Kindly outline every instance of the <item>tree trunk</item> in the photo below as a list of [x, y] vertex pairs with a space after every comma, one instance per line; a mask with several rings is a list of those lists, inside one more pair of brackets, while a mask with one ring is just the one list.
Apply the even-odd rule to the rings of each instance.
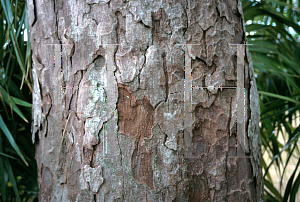
[[[43, 0], [28, 0], [28, 9], [33, 65], [32, 73], [34, 82], [32, 135], [37, 147], [36, 159], [38, 164], [39, 201], [217, 201], [263, 201], [263, 184], [261, 166], [261, 142], [259, 134], [259, 108], [258, 97], [250, 55], [247, 48], [240, 51], [243, 56], [236, 56], [240, 47], [231, 44], [247, 44], [243, 22], [241, 1], [212, 0], [190, 1], [118, 0], [55, 1]], [[241, 98], [235, 87], [237, 77], [240, 72], [243, 78], [245, 90], [245, 126], [242, 119], [236, 120], [236, 116], [244, 116], [236, 106]], [[240, 125], [245, 133], [244, 157], [236, 156], [237, 129]], [[237, 73], [239, 65], [246, 69]], [[191, 85], [203, 87], [191, 89]], [[238, 91], [243, 92], [244, 88], [239, 87]]]

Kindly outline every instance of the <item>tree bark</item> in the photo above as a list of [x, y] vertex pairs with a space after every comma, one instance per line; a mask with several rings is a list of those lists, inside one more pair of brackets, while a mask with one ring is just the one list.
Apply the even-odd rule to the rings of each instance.
[[[41, 0], [27, 0], [33, 63], [33, 114], [32, 133], [36, 146], [36, 158], [38, 166], [39, 197], [40, 201], [237, 201], [263, 201], [263, 184], [261, 166], [261, 142], [259, 132], [259, 102], [251, 59], [247, 47], [243, 52], [245, 99], [245, 150], [246, 158], [236, 158], [236, 129], [240, 119], [236, 123], [237, 109], [236, 81], [237, 77], [237, 46], [231, 45], [247, 43], [243, 21], [241, 1], [208, 0], [192, 1], [116, 0], [57, 1]], [[190, 84], [203, 87], [189, 93]], [[187, 158], [185, 151], [188, 147], [193, 157]], [[190, 63], [192, 78], [186, 75], [190, 74], [187, 68]], [[199, 44], [190, 46], [176, 44]], [[192, 113], [188, 113], [190, 105]]]

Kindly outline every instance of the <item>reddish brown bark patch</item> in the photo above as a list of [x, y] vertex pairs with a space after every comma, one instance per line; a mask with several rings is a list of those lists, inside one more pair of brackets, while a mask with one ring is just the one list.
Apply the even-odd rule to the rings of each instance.
[[117, 107], [118, 111], [119, 119], [118, 125], [119, 130], [118, 132], [129, 136], [136, 139], [136, 147], [133, 153], [132, 158], [132, 166], [133, 177], [137, 183], [142, 183], [146, 185], [151, 189], [154, 190], [153, 179], [153, 174], [151, 158], [151, 150], [148, 152], [144, 143], [144, 139], [150, 139], [152, 136], [151, 130], [154, 125], [154, 109], [150, 102], [148, 98], [144, 96], [142, 100], [136, 100], [134, 94], [129, 90], [129, 86], [118, 84], [119, 95], [119, 99]]
[[189, 201], [194, 202], [198, 202], [205, 201], [206, 198], [207, 200], [208, 194], [207, 186], [208, 187], [206, 180], [205, 182], [205, 175], [201, 175], [203, 176], [198, 176], [194, 178], [191, 182], [190, 186], [188, 188], [188, 193], [190, 197]]
[[150, 103], [149, 99], [145, 96], [140, 100], [136, 100], [132, 92], [130, 91], [128, 86], [123, 85], [119, 84], [119, 101], [117, 106], [119, 117], [119, 130], [118, 132], [129, 135], [136, 138], [147, 139], [151, 138], [152, 134], [151, 135], [151, 130], [154, 125], [154, 109]]
[[132, 156], [132, 161], [131, 165], [133, 178], [134, 178], [137, 183], [142, 183], [149, 187], [152, 190], [154, 190], [153, 175], [151, 156], [152, 151], [147, 151], [146, 147], [145, 146], [141, 141], [137, 140], [137, 144], [138, 144], [135, 149]]

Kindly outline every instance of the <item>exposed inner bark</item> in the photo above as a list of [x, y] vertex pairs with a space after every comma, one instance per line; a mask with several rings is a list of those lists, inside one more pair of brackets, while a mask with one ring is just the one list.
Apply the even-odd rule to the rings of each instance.
[[133, 177], [137, 183], [143, 183], [153, 190], [154, 189], [153, 180], [153, 173], [151, 159], [151, 150], [147, 151], [144, 141], [146, 139], [150, 139], [152, 136], [151, 130], [154, 125], [154, 109], [151, 105], [149, 100], [146, 96], [141, 100], [136, 100], [132, 92], [130, 91], [128, 86], [118, 84], [119, 94], [119, 98], [117, 107], [119, 115], [119, 130], [118, 132], [135, 138], [136, 146], [132, 156], [132, 163], [131, 165], [133, 173]]

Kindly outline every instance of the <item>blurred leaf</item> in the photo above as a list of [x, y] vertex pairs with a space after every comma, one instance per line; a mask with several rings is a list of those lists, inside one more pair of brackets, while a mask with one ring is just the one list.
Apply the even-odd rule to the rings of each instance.
[[282, 197], [280, 193], [278, 192], [276, 188], [274, 188], [273, 184], [268, 181], [269, 180], [264, 180], [264, 183], [265, 185], [271, 192], [276, 198], [273, 198], [277, 201], [282, 201]]
[[[3, 153], [1, 152], [0, 151], [0, 155], [3, 156], [17, 160], [17, 158], [11, 156]], [[3, 165], [3, 164], [2, 163], [2, 165]]]
[[12, 100], [16, 103], [14, 104], [20, 105], [26, 107], [32, 107], [32, 104], [29, 103], [19, 99], [11, 96]]
[[264, 95], [280, 99], [285, 100], [296, 103], [296, 104], [300, 104], [300, 101], [295, 100], [288, 97], [272, 93], [262, 91], [258, 91], [258, 93]]
[[12, 110], [16, 112], [22, 119], [28, 123], [28, 121], [23, 114], [16, 105], [14, 101], [14, 99], [10, 99], [10, 97], [2, 87], [1, 85], [0, 88], [0, 94], [1, 94], [3, 99], [7, 104], [11, 106]]
[[300, 175], [298, 172], [298, 176], [294, 183], [294, 185], [291, 192], [290, 202], [295, 202], [296, 200], [296, 195], [299, 190], [300, 180]]
[[298, 138], [300, 137], [300, 133], [299, 133], [291, 139], [283, 148], [278, 155], [274, 156], [274, 157], [271, 162], [268, 166], [266, 170], [265, 171], [265, 177], [266, 175], [267, 174], [269, 169], [272, 164], [282, 153], [283, 152], [289, 147], [290, 147], [292, 143], [296, 142], [295, 145], [297, 142]]
[[11, 145], [23, 161], [28, 167], [28, 164], [25, 159], [16, 143], [15, 142], [10, 132], [4, 122], [1, 115], [0, 116], [0, 126], [5, 135], [9, 141]]
[[4, 165], [8, 175], [8, 177], [12, 185], [12, 187], [14, 191], [17, 198], [17, 201], [21, 202], [21, 198], [20, 198], [18, 190], [16, 181], [15, 180], [14, 174], [13, 173], [12, 168], [7, 158], [4, 158]]
[[[289, 196], [294, 198], [296, 196], [291, 194], [293, 193], [291, 191], [293, 187], [293, 182], [297, 169], [298, 168], [300, 163], [300, 159], [299, 159], [295, 169], [294, 170], [294, 171], [290, 178], [289, 179], [288, 183], [286, 187], [286, 189], [283, 200], [281, 201], [286, 202], [287, 202], [289, 197]], [[291, 199], [290, 202], [292, 202]]]

